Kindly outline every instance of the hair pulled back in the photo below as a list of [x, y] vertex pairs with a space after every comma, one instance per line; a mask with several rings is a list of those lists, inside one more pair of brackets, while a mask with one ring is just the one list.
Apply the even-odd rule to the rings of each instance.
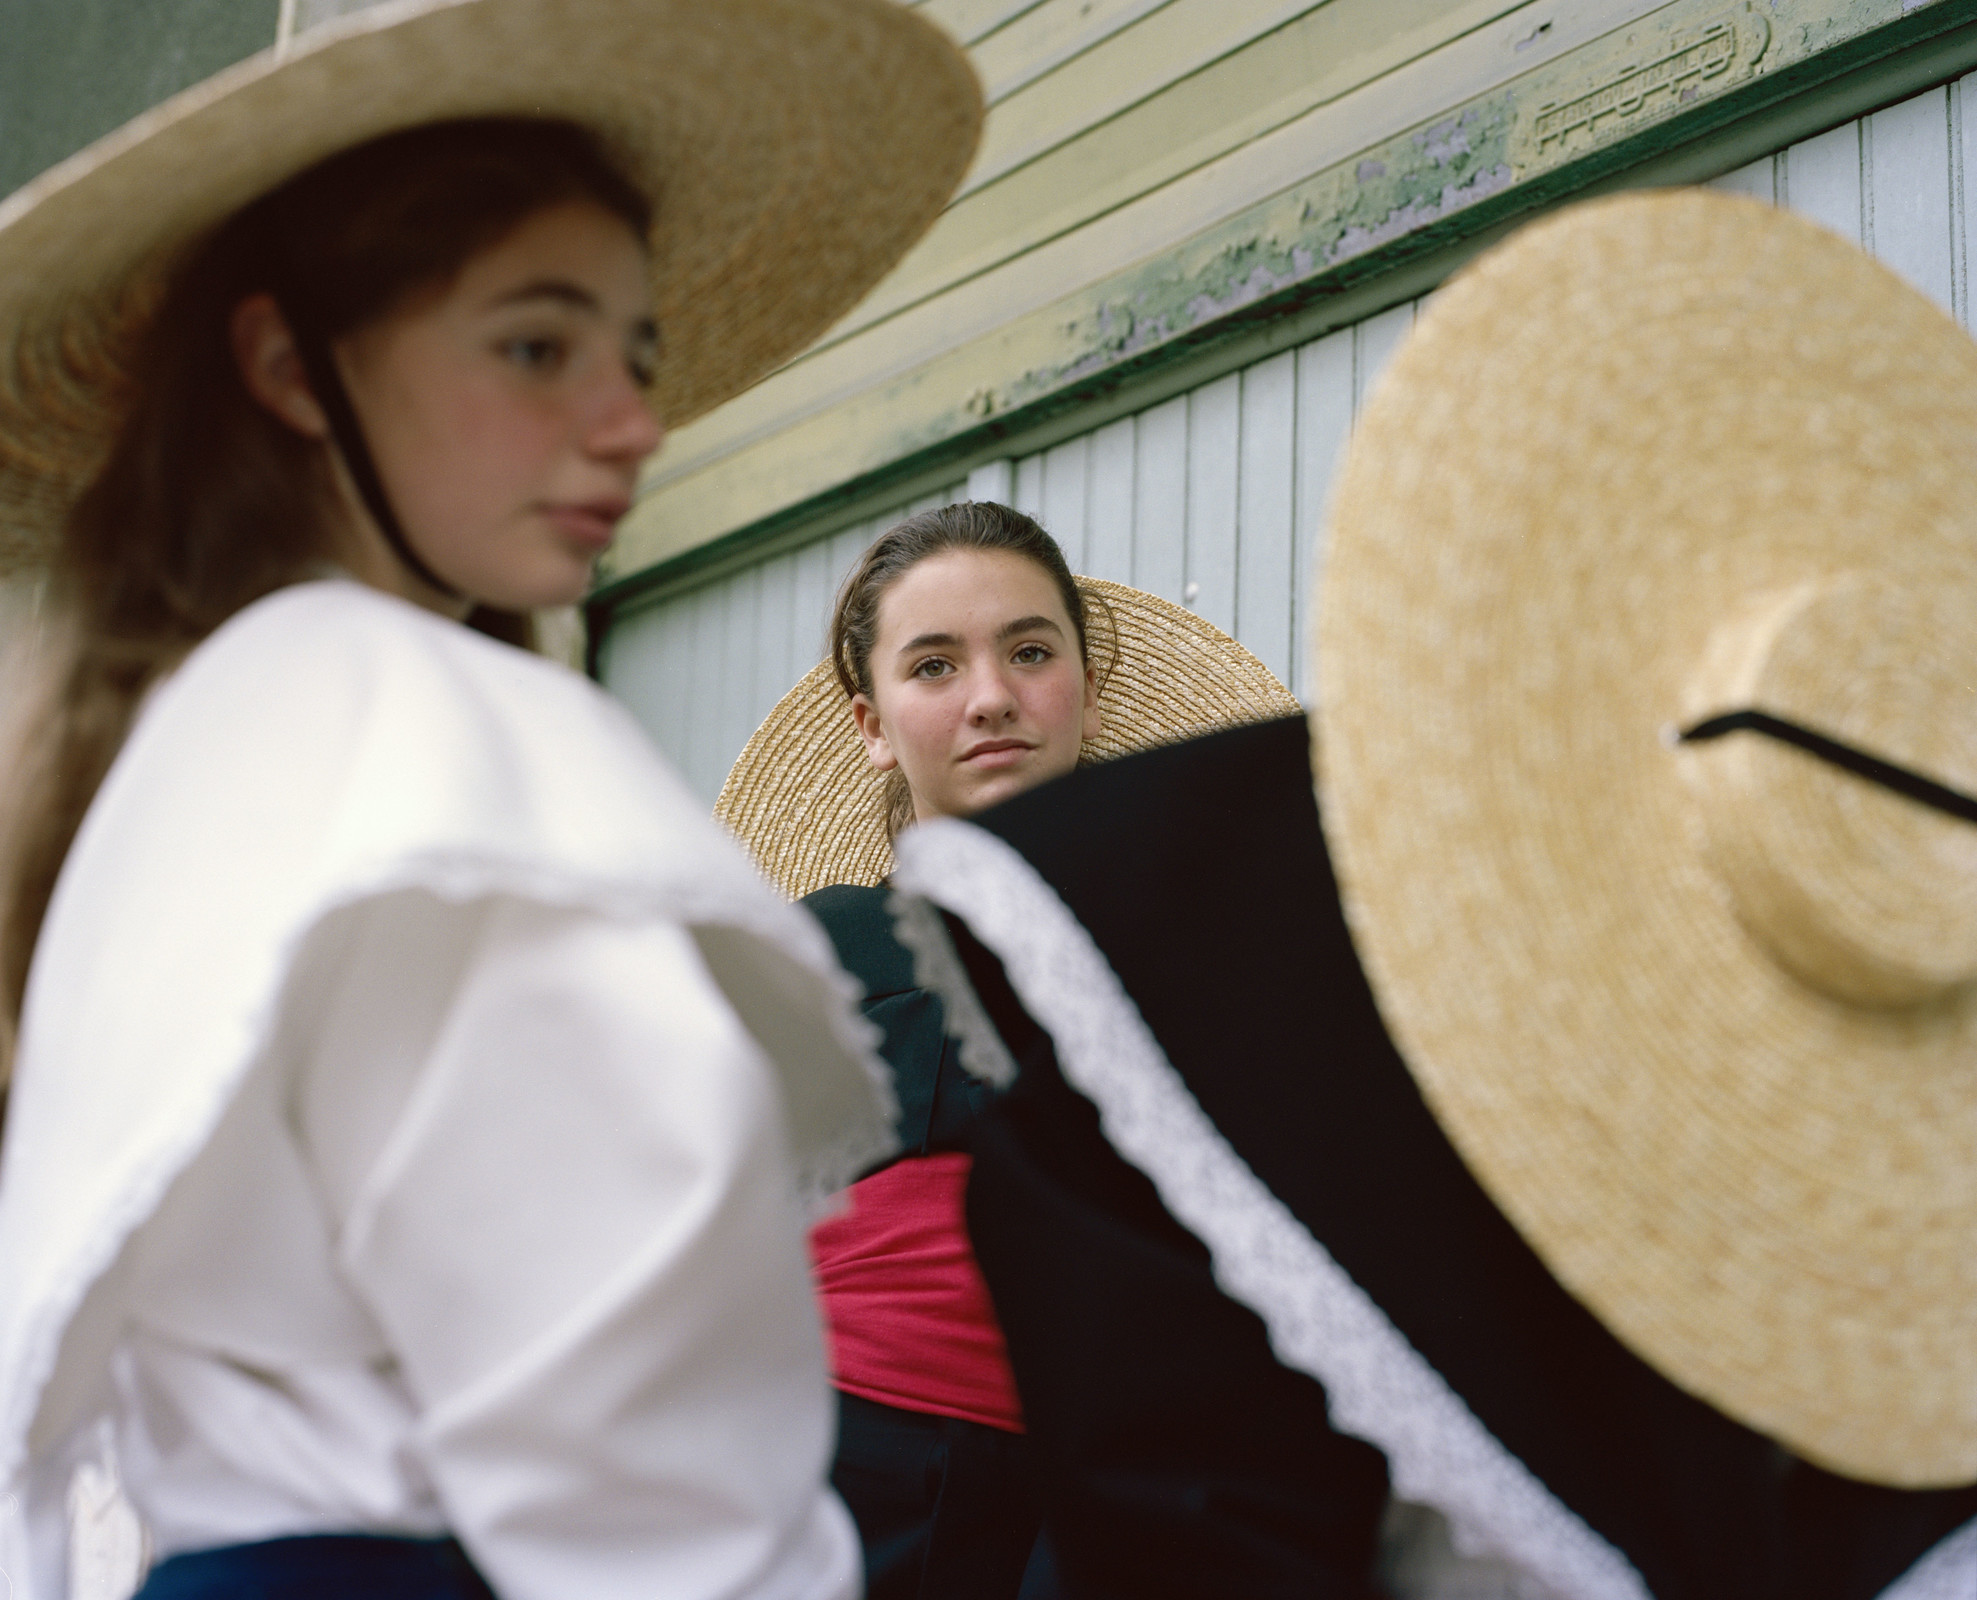
[[[469, 260], [542, 210], [580, 199], [600, 205], [646, 237], [651, 206], [584, 129], [560, 121], [484, 118], [432, 124], [384, 136], [329, 158], [236, 214], [180, 261], [129, 354], [126, 412], [103, 466], [69, 513], [45, 582], [43, 612], [53, 652], [42, 664], [42, 697], [24, 731], [0, 875], [0, 1095], [4, 1093], [31, 953], [62, 861], [147, 689], [218, 625], [257, 599], [303, 576], [331, 555], [333, 479], [327, 445], [290, 429], [248, 394], [231, 353], [231, 314], [245, 296], [266, 290], [282, 303], [305, 305], [326, 337], [336, 339], [449, 286]], [[528, 641], [528, 618], [482, 607], [468, 623], [512, 643]]]
[[[869, 547], [840, 586], [829, 629], [830, 658], [847, 698], [874, 693], [871, 666], [883, 596], [906, 572], [926, 558], [950, 550], [1003, 551], [1029, 559], [1051, 577], [1074, 629], [1082, 662], [1097, 667], [1101, 686], [1113, 663], [1115, 631], [1103, 599], [1083, 589], [1072, 574], [1059, 545], [1032, 517], [998, 502], [958, 502], [908, 517], [887, 530]], [[902, 771], [896, 767], [886, 775], [885, 796], [887, 836], [894, 839], [914, 818], [912, 797]]]

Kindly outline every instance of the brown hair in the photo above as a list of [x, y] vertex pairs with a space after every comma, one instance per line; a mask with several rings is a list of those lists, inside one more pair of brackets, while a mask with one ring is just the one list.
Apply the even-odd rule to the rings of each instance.
[[[388, 135], [332, 157], [236, 214], [180, 264], [131, 352], [128, 408], [103, 468], [69, 512], [46, 581], [44, 612], [54, 641], [40, 701], [27, 725], [0, 877], [0, 1091], [3, 1095], [32, 951], [63, 859], [147, 689], [225, 619], [330, 557], [332, 483], [327, 446], [291, 430], [250, 396], [235, 367], [228, 327], [243, 297], [264, 290], [307, 308], [326, 337], [339, 338], [426, 293], [442, 292], [467, 262], [538, 211], [577, 199], [600, 204], [645, 238], [651, 207], [586, 132], [568, 123], [493, 117], [429, 125]], [[512, 643], [529, 642], [527, 617], [481, 608], [468, 623]]]
[[[876, 642], [880, 605], [885, 594], [902, 575], [927, 557], [952, 549], [1005, 551], [1030, 559], [1054, 581], [1075, 632], [1082, 661], [1094, 665], [1093, 634], [1103, 646], [1096, 654], [1100, 686], [1113, 665], [1116, 631], [1102, 597], [1085, 592], [1071, 573], [1060, 546], [1033, 518], [1000, 503], [959, 502], [912, 516], [888, 529], [869, 547], [840, 586], [829, 629], [830, 657], [846, 697], [872, 696], [871, 658]], [[903, 773], [897, 766], [886, 776], [885, 795], [887, 837], [894, 838], [913, 821], [913, 800]]]

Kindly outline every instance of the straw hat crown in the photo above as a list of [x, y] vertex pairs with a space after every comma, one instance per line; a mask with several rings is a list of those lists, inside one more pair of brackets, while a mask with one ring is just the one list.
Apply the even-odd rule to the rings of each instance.
[[666, 349], [652, 403], [669, 427], [688, 422], [793, 357], [854, 305], [933, 220], [964, 173], [981, 127], [981, 91], [963, 54], [935, 28], [889, 0], [394, 0], [311, 31], [291, 49], [264, 51], [140, 116], [0, 202], [0, 577], [41, 561], [69, 505], [95, 472], [122, 413], [131, 343], [175, 261], [240, 207], [336, 152], [392, 131], [444, 119], [505, 115], [562, 118], [592, 129], [656, 204], [651, 273]]

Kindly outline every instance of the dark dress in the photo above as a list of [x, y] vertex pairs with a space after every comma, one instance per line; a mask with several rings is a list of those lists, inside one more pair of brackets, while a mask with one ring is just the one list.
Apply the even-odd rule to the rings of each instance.
[[[1349, 938], [1315, 811], [1304, 720], [1291, 718], [1089, 768], [979, 815], [976, 824], [1015, 847], [1089, 935], [1215, 1131], [1538, 1483], [1624, 1558], [1656, 1600], [1869, 1600], [1977, 1513], [1977, 1488], [1906, 1492], [1847, 1480], [1810, 1464], [1681, 1390], [1631, 1353], [1558, 1284], [1476, 1183], [1426, 1107], [1387, 1035]], [[1074, 1090], [998, 959], [950, 914], [947, 932], [1020, 1077], [975, 1130], [969, 1224], [1009, 1342], [1066, 1593], [1078, 1596], [1359, 1596], [1378, 1591], [1376, 1548], [1388, 1473], [1381, 1451], [1332, 1429], [1320, 1384], [1276, 1359], [1261, 1319], [1219, 1289], [1209, 1249], [1175, 1219], [1146, 1175], [1115, 1153], [1092, 1102]]]
[[[840, 1433], [832, 1480], [857, 1522], [865, 1555], [868, 1600], [1002, 1600], [1042, 1591], [1022, 1586], [1040, 1525], [1025, 1435], [967, 1419], [896, 1407], [840, 1390]], [[883, 1053], [893, 1069], [900, 1108], [901, 1160], [966, 1149], [970, 1127], [990, 1098], [987, 1089], [961, 1069], [952, 1042], [945, 1037], [942, 1002], [914, 981], [912, 958], [894, 937], [885, 888], [839, 885], [817, 891], [802, 901], [829, 932], [841, 961], [865, 989], [862, 1011], [884, 1031]]]

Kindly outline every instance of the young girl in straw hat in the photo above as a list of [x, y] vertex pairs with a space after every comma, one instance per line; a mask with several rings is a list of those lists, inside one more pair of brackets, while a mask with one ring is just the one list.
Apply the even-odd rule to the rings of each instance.
[[927, 224], [966, 164], [980, 103], [965, 62], [930, 29], [877, 0], [474, 0], [394, 7], [205, 83], [48, 174], [0, 208], [0, 554], [46, 577], [44, 695], [14, 764], [2, 910], [10, 1074], [0, 1199], [0, 1570], [17, 1598], [130, 1586], [143, 1565], [86, 1518], [119, 1476], [157, 1558], [145, 1595], [850, 1595], [858, 1584], [853, 1531], [823, 1482], [831, 1422], [798, 1205], [884, 1152], [889, 1105], [823, 940], [765, 890], [620, 712], [579, 677], [519, 650], [532, 609], [578, 600], [659, 436], [789, 357], [853, 302]]
[[[1002, 1337], [968, 1240], [962, 1207], [969, 1167], [964, 1136], [986, 1088], [961, 1070], [945, 1040], [939, 1002], [914, 984], [910, 959], [892, 935], [883, 889], [839, 884], [805, 898], [866, 990], [868, 1015], [882, 1026], [901, 1097], [903, 1158], [855, 1184], [847, 1211], [818, 1225], [811, 1238], [841, 1404], [835, 1482], [861, 1527], [871, 1600], [1010, 1600], [1021, 1587], [1040, 1523], [1018, 1397]], [[1097, 620], [1055, 542], [1032, 519], [998, 504], [962, 504], [924, 513], [893, 527], [871, 546], [846, 580], [831, 618], [830, 657], [873, 769], [884, 774], [888, 833], [933, 816], [967, 815], [1070, 771], [1101, 728], [1099, 667], [1087, 638]]]
[[963, 1211], [975, 1118], [989, 1093], [946, 1039], [941, 1000], [920, 986], [914, 959], [894, 936], [883, 885], [892, 838], [917, 821], [977, 814], [1097, 759], [1215, 725], [1296, 711], [1296, 702], [1255, 657], [1197, 617], [1144, 592], [1072, 575], [1059, 546], [1031, 518], [1002, 505], [972, 502], [915, 515], [880, 536], [845, 580], [831, 623], [829, 657], [783, 700], [736, 764], [718, 809], [790, 893], [801, 893], [866, 991], [865, 1014], [881, 1026], [900, 1095], [902, 1158], [856, 1183], [847, 1208], [811, 1235], [841, 1401], [835, 1483], [859, 1521], [873, 1600], [986, 1600], [1053, 1592], [1049, 1558], [1032, 1558], [1040, 1516], [1035, 1465], [1003, 1335], [976, 1263]]

